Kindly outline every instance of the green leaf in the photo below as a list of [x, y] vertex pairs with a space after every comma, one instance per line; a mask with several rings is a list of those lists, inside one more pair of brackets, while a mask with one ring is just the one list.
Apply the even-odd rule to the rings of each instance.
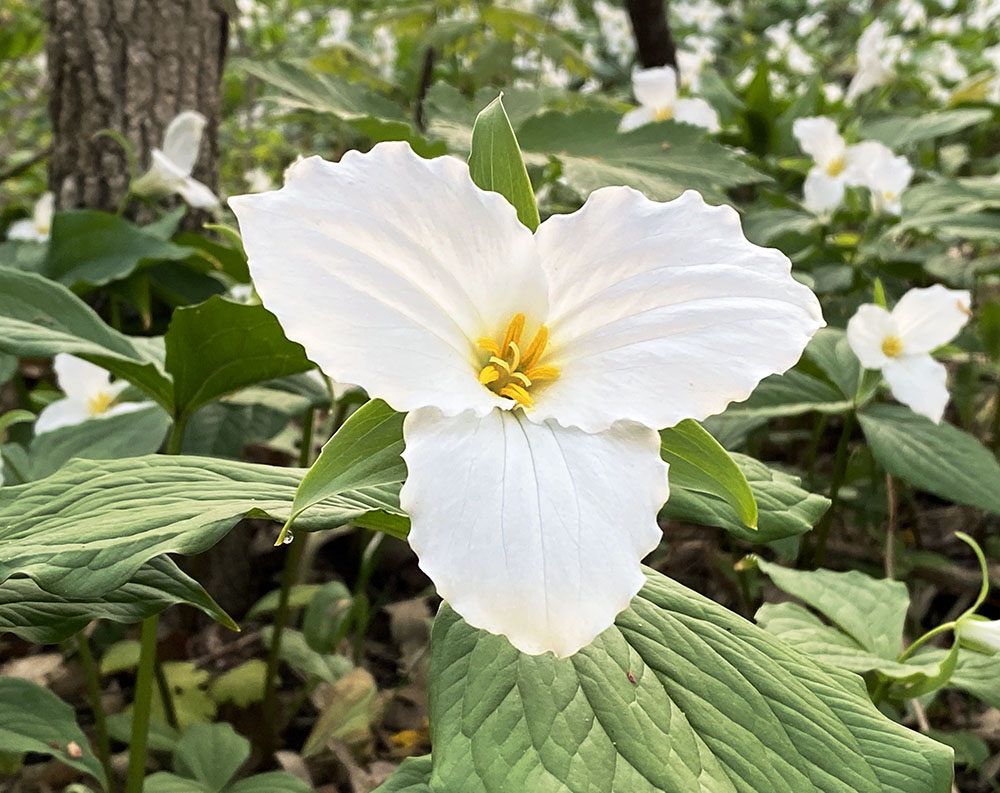
[[99, 286], [125, 278], [144, 260], [181, 260], [192, 254], [190, 249], [169, 242], [147, 229], [140, 229], [119, 216], [95, 210], [80, 209], [55, 213], [53, 219], [50, 242], [44, 272], [48, 277], [69, 286], [80, 284]]
[[518, 140], [529, 164], [545, 164], [551, 156], [561, 162], [563, 175], [571, 186], [584, 195], [607, 185], [629, 185], [643, 192], [648, 198], [661, 201], [675, 198], [686, 189], [695, 189], [711, 200], [724, 202], [726, 188], [764, 180], [762, 175], [744, 163], [732, 152], [719, 144], [704, 141], [704, 130], [693, 126], [668, 122], [648, 125], [626, 133], [619, 133], [620, 114], [612, 110], [587, 109], [568, 114], [553, 110], [529, 119], [517, 129]]
[[[352, 663], [344, 656], [333, 653], [325, 654], [312, 649], [301, 632], [286, 628], [282, 635], [280, 654], [281, 660], [300, 673], [307, 679], [313, 678], [334, 684], [352, 669]], [[261, 638], [265, 646], [269, 648], [273, 637], [273, 626], [265, 626], [261, 631]]]
[[22, 357], [51, 356], [61, 352], [70, 353], [101, 366], [136, 385], [151, 396], [169, 412], [172, 406], [172, 382], [164, 370], [154, 340], [126, 336], [107, 326], [91, 308], [65, 287], [38, 275], [0, 267], [0, 350]]
[[698, 491], [672, 486], [670, 497], [660, 514], [666, 517], [697, 524], [720, 527], [748, 542], [763, 543], [804, 533], [813, 527], [829, 506], [829, 500], [820, 495], [807, 492], [801, 488], [799, 478], [773, 469], [750, 457], [735, 453], [730, 456], [740, 468], [750, 487], [759, 510], [757, 530], [748, 529], [727, 502], [720, 498]]
[[516, 210], [519, 220], [533, 232], [538, 227], [540, 220], [534, 195], [515, 135], [503, 105], [501, 94], [481, 111], [476, 119], [472, 135], [472, 145], [469, 159], [470, 177], [480, 188], [502, 194]]
[[143, 785], [143, 793], [215, 793], [200, 782], [175, 775], [168, 772], [157, 772], [145, 778]]
[[280, 771], [273, 771], [259, 774], [239, 780], [226, 788], [225, 793], [313, 793], [313, 788], [301, 780], [288, 773]]
[[819, 329], [804, 351], [805, 357], [816, 365], [841, 391], [842, 395], [852, 401], [857, 393], [861, 375], [860, 362], [849, 346], [846, 336], [846, 332], [838, 328], [826, 328]]
[[627, 610], [595, 642], [568, 659], [520, 654], [502, 637], [472, 628], [444, 605], [433, 628], [430, 690], [433, 760], [430, 789], [478, 793], [525, 790], [539, 793], [606, 791], [610, 793], [799, 793], [947, 793], [952, 780], [952, 750], [898, 725], [875, 710], [859, 677], [818, 663], [717, 604], [650, 570], [646, 584]]
[[375, 721], [378, 707], [378, 689], [372, 674], [361, 668], [355, 668], [335, 682], [329, 692], [329, 701], [316, 720], [302, 748], [303, 757], [315, 756], [325, 750], [331, 741], [340, 740], [350, 745], [362, 743], [371, 736], [370, 725]]
[[318, 652], [327, 653], [334, 651], [336, 646], [347, 630], [347, 621], [351, 614], [352, 594], [342, 582], [330, 581], [320, 587], [308, 604], [302, 619], [302, 631], [309, 645]]
[[297, 521], [306, 510], [338, 493], [353, 490], [375, 493], [385, 503], [393, 505], [389, 512], [401, 515], [398, 509], [398, 489], [406, 475], [406, 467], [400, 455], [404, 447], [402, 432], [404, 415], [393, 411], [383, 400], [372, 400], [357, 410], [324, 446], [318, 458], [303, 479], [295, 495], [291, 521]]
[[[288, 604], [290, 609], [297, 610], [306, 607], [323, 585], [318, 584], [300, 584], [292, 586], [289, 592]], [[246, 615], [246, 620], [254, 619], [275, 612], [280, 604], [281, 589], [275, 589], [260, 598], [250, 609]]]
[[877, 140], [894, 149], [955, 133], [970, 127], [980, 125], [992, 119], [992, 111], [987, 108], [924, 111], [918, 116], [895, 115], [863, 122], [859, 131], [859, 138]]
[[[0, 750], [21, 754], [29, 752], [51, 756], [63, 763], [97, 779], [104, 790], [108, 790], [108, 781], [100, 764], [92, 751], [87, 737], [77, 724], [73, 708], [49, 690], [24, 679], [0, 676], [0, 713], [4, 714], [0, 722]], [[71, 754], [70, 744], [75, 744]]]
[[661, 430], [661, 456], [670, 466], [669, 475], [672, 486], [716, 496], [726, 502], [734, 511], [744, 526], [756, 529], [758, 521], [758, 507], [752, 491], [743, 472], [719, 443], [695, 421], [687, 419], [672, 428]]
[[146, 408], [122, 414], [93, 418], [74, 425], [59, 428], [36, 436], [29, 449], [30, 474], [32, 479], [39, 479], [52, 474], [72, 458], [95, 459], [112, 459], [153, 453], [160, 449], [171, 423], [170, 418], [159, 405], [150, 404]]
[[995, 456], [974, 437], [947, 423], [937, 424], [903, 406], [875, 403], [857, 414], [872, 454], [879, 465], [887, 471], [914, 486], [943, 498], [1000, 514], [1000, 467]]
[[798, 598], [827, 618], [869, 652], [881, 658], [894, 660], [902, 650], [903, 630], [910, 599], [907, 588], [902, 582], [886, 579], [878, 580], [858, 571], [838, 572], [827, 570], [801, 571], [787, 568], [759, 559], [757, 564], [779, 589]]
[[65, 640], [94, 620], [99, 619], [122, 623], [136, 623], [175, 604], [187, 604], [202, 611], [221, 624], [234, 630], [239, 629], [230, 616], [224, 612], [199, 583], [185, 574], [167, 556], [159, 556], [144, 564], [124, 585], [95, 598], [67, 599], [45, 591], [29, 578], [11, 578], [0, 587], [0, 632], [10, 632], [27, 641], [42, 644], [52, 644]]
[[[947, 685], [965, 691], [991, 707], [1000, 709], [1000, 686], [996, 685], [1000, 677], [1000, 654], [988, 655], [963, 648], [958, 651], [958, 660], [956, 668]], [[948, 650], [935, 649], [916, 655], [912, 660], [916, 663], [927, 663], [936, 664], [945, 661]]]
[[211, 683], [209, 690], [210, 695], [214, 701], [220, 704], [231, 702], [238, 707], [245, 708], [256, 702], [263, 701], [266, 684], [266, 661], [255, 658], [244, 662], [222, 674]]
[[[217, 705], [207, 692], [210, 673], [206, 670], [198, 668], [193, 662], [169, 661], [161, 664], [179, 726], [183, 728], [212, 721], [217, 713]], [[166, 713], [158, 687], [154, 687], [151, 708], [152, 717], [159, 721], [167, 722]]]
[[737, 418], [768, 419], [799, 415], [809, 412], [828, 414], [843, 413], [853, 408], [853, 401], [844, 399], [840, 391], [820, 379], [796, 370], [792, 370], [782, 375], [773, 375], [763, 380], [748, 399], [740, 403], [731, 404], [723, 415], [726, 419]]
[[[198, 553], [212, 546], [244, 516], [267, 517], [284, 522], [290, 516], [294, 495], [304, 471], [211, 458], [154, 455], [107, 461], [73, 460], [49, 478], [18, 486], [0, 486], [0, 582], [14, 575], [31, 576], [43, 589], [69, 598], [96, 597], [124, 585], [145, 562], [163, 553]], [[304, 531], [335, 528], [373, 509], [399, 513], [397, 497], [376, 487], [328, 491], [325, 499], [298, 520]]]
[[240, 305], [216, 296], [199, 305], [176, 309], [165, 337], [167, 371], [173, 374], [176, 412], [180, 416], [189, 414], [198, 407], [226, 394], [253, 384], [314, 368], [301, 346], [287, 339], [276, 318], [261, 305]]
[[428, 756], [406, 758], [402, 763], [384, 783], [375, 789], [372, 793], [431, 793], [429, 782], [432, 771], [432, 756]]
[[213, 793], [223, 790], [250, 755], [250, 741], [235, 732], [231, 724], [221, 723], [217, 724], [194, 724], [186, 729], [174, 748], [173, 767], [178, 774], [200, 781]]

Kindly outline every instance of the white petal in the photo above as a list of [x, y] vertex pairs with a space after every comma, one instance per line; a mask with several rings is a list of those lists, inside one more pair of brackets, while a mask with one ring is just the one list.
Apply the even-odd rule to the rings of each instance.
[[39, 414], [34, 426], [35, 435], [39, 435], [62, 427], [76, 425], [90, 418], [90, 414], [85, 402], [75, 398], [64, 398], [53, 402], [43, 408]]
[[176, 191], [190, 207], [209, 210], [219, 206], [219, 200], [208, 186], [192, 177], [188, 177], [177, 184]]
[[845, 149], [844, 141], [839, 132], [836, 124], [832, 119], [825, 117], [807, 117], [795, 119], [793, 123], [793, 134], [802, 150], [811, 156], [819, 164], [824, 167], [837, 158], [843, 156]]
[[7, 230], [7, 238], [10, 240], [19, 240], [37, 242], [43, 242], [48, 239], [48, 235], [40, 233], [32, 219], [22, 219], [12, 222]]
[[657, 545], [661, 535], [655, 516], [668, 494], [666, 464], [660, 460], [658, 434], [642, 426], [623, 423], [608, 431], [592, 435], [552, 423], [535, 424], [519, 412], [494, 410], [481, 419], [468, 412], [449, 419], [433, 408], [410, 413], [404, 422], [405, 458], [409, 474], [399, 497], [412, 522], [409, 541], [441, 596], [472, 625], [504, 635], [521, 651], [535, 655], [549, 650], [561, 657], [571, 655], [607, 628], [643, 585], [639, 561]]
[[970, 318], [971, 294], [966, 290], [952, 290], [939, 284], [927, 288], [911, 289], [901, 297], [892, 312], [906, 354], [928, 352], [951, 341]]
[[828, 213], [840, 205], [845, 190], [843, 177], [830, 177], [822, 167], [816, 165], [808, 174], [803, 187], [804, 199], [804, 206], [810, 211], [816, 214], [823, 215]]
[[684, 122], [707, 129], [711, 132], [718, 132], [720, 128], [718, 116], [715, 110], [704, 99], [696, 98], [685, 98], [676, 100], [673, 118], [679, 122]]
[[873, 173], [881, 163], [894, 158], [892, 151], [882, 143], [877, 141], [865, 141], [846, 148], [845, 154], [845, 166], [843, 177], [848, 185], [871, 187], [873, 180]]
[[928, 353], [917, 355], [905, 355], [889, 360], [881, 369], [895, 399], [911, 408], [915, 412], [925, 416], [935, 422], [940, 422], [949, 398], [946, 385], [947, 371], [944, 365], [933, 359]]
[[641, 106], [626, 113], [622, 118], [619, 127], [619, 131], [626, 132], [640, 127], [654, 121], [654, 117], [655, 111], [653, 107]]
[[110, 389], [110, 374], [104, 369], [96, 365], [71, 355], [63, 353], [59, 353], [54, 357], [53, 366], [60, 387], [64, 393], [85, 399], [90, 396]]
[[993, 652], [1000, 653], [1000, 619], [991, 621], [966, 618], [959, 623], [958, 633], [961, 639]]
[[474, 343], [482, 336], [498, 337], [516, 313], [526, 313], [529, 328], [544, 322], [547, 311], [546, 285], [529, 230], [517, 221], [515, 210], [499, 194], [482, 191], [472, 182], [466, 165], [454, 158], [420, 159], [405, 143], [381, 143], [366, 154], [350, 151], [336, 165], [313, 156], [290, 167], [282, 190], [229, 199], [239, 221], [254, 283], [264, 305], [275, 313], [290, 338], [303, 344], [309, 356], [333, 379], [357, 384], [402, 412], [433, 405], [451, 415], [471, 408], [481, 416], [497, 405], [509, 405], [478, 383], [481, 356]]
[[166, 130], [162, 149], [163, 153], [174, 165], [180, 172], [182, 176], [189, 176], [192, 172], [198, 156], [200, 144], [204, 128], [207, 122], [204, 116], [196, 111], [184, 111], [176, 116], [170, 123]]
[[632, 80], [633, 92], [637, 100], [641, 105], [654, 108], [673, 108], [677, 95], [677, 78], [675, 70], [669, 66], [663, 66], [646, 69], [635, 69], [632, 74]]
[[701, 419], [722, 411], [730, 402], [745, 400], [762, 378], [793, 366], [813, 333], [824, 324], [816, 296], [790, 276], [790, 262], [780, 251], [755, 246], [743, 236], [738, 215], [731, 207], [711, 207], [693, 190], [668, 203], [653, 202], [631, 188], [611, 187], [595, 191], [581, 209], [571, 215], [551, 216], [535, 234], [550, 286], [550, 349], [540, 363], [560, 367], [559, 378], [539, 388], [532, 419], [552, 419], [596, 433], [625, 418], [655, 428], [670, 426], [685, 418]]
[[47, 238], [50, 231], [54, 213], [54, 194], [46, 191], [36, 203], [33, 212], [33, 217], [34, 225], [39, 234]]
[[883, 351], [882, 345], [889, 336], [898, 336], [898, 329], [895, 322], [889, 312], [876, 304], [863, 304], [848, 322], [847, 335], [849, 346], [865, 368], [880, 369], [889, 359]]

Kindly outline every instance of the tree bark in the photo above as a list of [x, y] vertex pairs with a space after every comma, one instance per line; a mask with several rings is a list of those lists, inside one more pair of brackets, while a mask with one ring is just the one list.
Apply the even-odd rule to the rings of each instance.
[[665, 0], [626, 0], [625, 3], [636, 41], [639, 59], [642, 66], [648, 68], [668, 65], [677, 70], [676, 50], [667, 18]]
[[125, 195], [130, 178], [128, 157], [119, 141], [99, 132], [109, 129], [125, 137], [135, 153], [141, 173], [149, 166], [151, 149], [161, 146], [165, 126], [182, 110], [198, 110], [208, 119], [194, 176], [216, 191], [218, 184], [218, 136], [221, 78], [228, 34], [228, 21], [221, 0], [47, 0], [48, 37], [46, 46], [49, 77], [49, 110], [53, 131], [53, 152], [49, 162], [49, 183], [60, 209], [83, 207], [114, 211]]

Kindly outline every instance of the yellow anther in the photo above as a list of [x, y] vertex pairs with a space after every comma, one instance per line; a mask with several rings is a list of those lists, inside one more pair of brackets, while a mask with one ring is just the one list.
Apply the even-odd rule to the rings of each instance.
[[483, 368], [478, 377], [480, 384], [487, 385], [498, 380], [500, 376], [499, 370], [492, 366], [487, 366]]
[[846, 164], [844, 156], [838, 156], [832, 160], [827, 164], [826, 171], [829, 176], [834, 177], [838, 176], [845, 170]]
[[556, 366], [537, 366], [527, 370], [525, 373], [529, 379], [533, 381], [538, 380], [549, 380], [558, 378], [560, 371]]
[[506, 351], [512, 341], [516, 343], [520, 341], [521, 334], [523, 330], [526, 319], [524, 313], [518, 313], [512, 318], [506, 331], [503, 343], [501, 350]]
[[882, 352], [888, 357], [893, 358], [897, 357], [902, 353], [903, 347], [901, 340], [897, 336], [891, 335], [885, 338], [881, 346]]
[[512, 374], [513, 370], [510, 364], [505, 360], [496, 356], [491, 356], [490, 363], [494, 366], [502, 368], [506, 372], [509, 377]]
[[511, 341], [508, 345], [507, 349], [514, 354], [510, 363], [512, 371], [518, 369], [521, 359], [520, 349], [515, 341]]
[[500, 356], [501, 352], [500, 348], [494, 340], [488, 337], [480, 337], [476, 343], [478, 347], [491, 353], [491, 355]]
[[113, 396], [105, 392], [101, 392], [96, 395], [88, 398], [87, 401], [88, 411], [90, 416], [97, 416], [106, 413], [111, 406], [114, 400]]
[[522, 387], [514, 383], [509, 383], [500, 390], [499, 394], [515, 401], [524, 407], [530, 407], [533, 403], [531, 398], [527, 391]]
[[673, 117], [673, 108], [668, 106], [657, 108], [654, 112], [653, 117], [654, 121], [662, 121], [671, 120]]
[[521, 359], [522, 368], [526, 370], [531, 368], [541, 356], [545, 349], [548, 343], [548, 331], [546, 325], [541, 325], [530, 343], [524, 352]]

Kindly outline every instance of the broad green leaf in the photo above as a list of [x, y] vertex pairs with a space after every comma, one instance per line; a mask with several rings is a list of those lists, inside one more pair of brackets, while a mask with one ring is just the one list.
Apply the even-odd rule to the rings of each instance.
[[532, 231], [538, 227], [540, 220], [534, 195], [513, 129], [504, 108], [501, 94], [481, 111], [476, 119], [472, 135], [472, 145], [469, 160], [470, 177], [482, 189], [501, 193], [516, 210], [520, 221]]
[[432, 756], [428, 756], [406, 758], [388, 780], [374, 790], [373, 793], [431, 793], [429, 782], [432, 771]]
[[158, 356], [155, 341], [125, 336], [106, 325], [90, 307], [65, 287], [41, 276], [0, 267], [0, 350], [20, 357], [51, 356], [61, 352], [70, 353], [103, 367], [115, 375], [131, 382], [143, 390], [170, 412], [172, 405], [172, 383], [162, 366], [162, 356]]
[[[471, 101], [456, 87], [440, 80], [429, 88], [424, 101], [424, 109], [428, 119], [428, 129], [431, 134], [443, 138], [447, 143], [450, 151], [460, 154], [469, 154], [474, 121], [480, 109], [496, 98], [496, 90], [486, 87], [479, 89]], [[503, 90], [504, 108], [512, 126], [516, 129], [523, 121], [539, 112], [548, 100], [554, 98], [559, 91], [536, 86], [524, 87], [514, 86]]]
[[841, 391], [842, 395], [852, 401], [857, 393], [861, 375], [861, 364], [847, 343], [846, 332], [840, 329], [827, 327], [819, 330], [814, 336], [804, 351], [805, 357], [816, 365]]
[[916, 487], [943, 498], [1000, 514], [1000, 467], [995, 456], [974, 437], [947, 423], [937, 424], [903, 406], [876, 403], [859, 412], [858, 417], [873, 457], [886, 471]]
[[[212, 546], [243, 517], [267, 517], [284, 522], [290, 515], [294, 494], [304, 474], [302, 470], [207, 458], [156, 455], [107, 461], [74, 460], [48, 478], [24, 485], [0, 487], [0, 582], [14, 575], [33, 577], [45, 590], [67, 597], [96, 597], [124, 585], [145, 562], [163, 553], [198, 553]], [[396, 493], [381, 487], [363, 487], [358, 489], [328, 490], [325, 498], [299, 519], [298, 527], [306, 530], [333, 529], [371, 510], [399, 511]]]
[[378, 708], [378, 689], [372, 674], [361, 668], [354, 668], [332, 685], [327, 706], [322, 709], [302, 747], [302, 755], [306, 758], [324, 752], [331, 740], [339, 740], [351, 745], [362, 743], [371, 735], [370, 725], [375, 721]]
[[95, 210], [79, 209], [54, 214], [48, 252], [44, 272], [47, 276], [68, 286], [80, 284], [99, 286], [125, 278], [144, 260], [181, 260], [191, 255], [191, 249], [170, 242], [147, 229], [138, 228], [119, 216]]
[[280, 771], [273, 771], [259, 774], [236, 781], [225, 789], [224, 793], [313, 793], [313, 789], [303, 781], [288, 773]]
[[758, 507], [752, 491], [743, 472], [719, 443], [695, 421], [687, 419], [672, 428], [661, 430], [661, 456], [670, 466], [669, 474], [671, 486], [716, 496], [726, 502], [734, 511], [744, 526], [755, 529], [758, 522]]
[[30, 411], [18, 409], [14, 409], [6, 412], [0, 415], [0, 436], [10, 427], [16, 424], [33, 422], [36, 418], [36, 415]]
[[152, 559], [138, 570], [125, 584], [98, 597], [75, 599], [67, 599], [42, 590], [32, 579], [20, 577], [8, 579], [0, 588], [0, 633], [9, 632], [33, 643], [52, 644], [65, 640], [94, 620], [99, 619], [122, 623], [136, 623], [175, 604], [187, 604], [202, 611], [225, 626], [237, 630], [237, 625], [196, 581], [185, 574], [166, 555]]
[[213, 700], [220, 704], [231, 702], [238, 707], [245, 708], [256, 702], [262, 702], [265, 693], [267, 664], [263, 659], [253, 658], [227, 671], [214, 680], [209, 687], [209, 693]]
[[433, 628], [430, 688], [433, 769], [428, 787], [433, 791], [567, 793], [600, 791], [612, 793], [947, 793], [952, 779], [952, 750], [889, 720], [873, 706], [859, 677], [816, 662], [713, 602], [650, 570], [645, 587], [615, 622], [590, 645], [568, 659], [520, 654], [502, 637], [472, 628], [444, 605]]
[[310, 70], [289, 62], [257, 62], [247, 59], [240, 59], [230, 64], [250, 73], [283, 92], [277, 99], [284, 105], [329, 114], [347, 123], [374, 141], [400, 140], [409, 142], [417, 153], [424, 157], [441, 156], [447, 151], [441, 142], [429, 142], [416, 131], [399, 105], [348, 80]]
[[670, 496], [661, 513], [665, 517], [692, 523], [723, 528], [743, 540], [756, 543], [763, 543], [804, 533], [813, 527], [829, 506], [829, 500], [821, 495], [810, 493], [801, 488], [799, 478], [773, 469], [750, 457], [735, 453], [730, 456], [740, 468], [748, 483], [758, 507], [758, 530], [748, 529], [727, 502], [715, 496], [698, 491], [672, 486]]
[[165, 338], [167, 371], [174, 377], [174, 396], [176, 415], [189, 415], [193, 410], [226, 394], [254, 384], [314, 368], [301, 346], [287, 339], [276, 318], [261, 305], [240, 305], [218, 297], [213, 297], [199, 305], [175, 310]]
[[924, 112], [916, 116], [896, 115], [872, 120], [862, 123], [859, 133], [860, 138], [877, 140], [894, 149], [955, 133], [967, 128], [982, 124], [992, 119], [992, 110], [985, 108], [958, 109]]
[[798, 598], [824, 616], [855, 640], [865, 650], [883, 659], [895, 659], [902, 650], [903, 630], [910, 599], [907, 588], [902, 582], [888, 579], [876, 579], [858, 571], [838, 572], [827, 570], [803, 571], [788, 568], [758, 559], [757, 564], [779, 589]]
[[[300, 673], [307, 679], [313, 678], [334, 684], [354, 667], [345, 656], [333, 653], [321, 653], [312, 649], [301, 632], [286, 628], [282, 635], [280, 654], [281, 660]], [[266, 647], [270, 647], [273, 635], [273, 626], [265, 626], [261, 631], [261, 639]]]
[[[209, 695], [207, 691], [210, 675], [208, 671], [197, 667], [194, 663], [185, 661], [168, 661], [161, 664], [179, 726], [183, 729], [193, 725], [211, 722], [217, 714], [217, 704]], [[158, 686], [154, 686], [151, 708], [152, 718], [166, 723], [167, 717]]]
[[17, 754], [31, 752], [54, 757], [62, 763], [90, 775], [99, 781], [104, 790], [108, 790], [108, 781], [100, 764], [92, 751], [87, 737], [77, 724], [74, 709], [49, 690], [24, 679], [0, 676], [0, 713], [4, 714], [0, 722], [0, 750]]
[[175, 772], [186, 777], [200, 781], [213, 793], [223, 790], [250, 755], [250, 741], [235, 732], [231, 725], [225, 723], [213, 724], [195, 724], [184, 730], [173, 751], [173, 767]]
[[[319, 584], [300, 584], [292, 586], [289, 592], [289, 608], [296, 610], [303, 608], [308, 604], [323, 585]], [[257, 601], [246, 614], [246, 619], [254, 619], [272, 613], [278, 609], [280, 598], [281, 590], [275, 589], [268, 593]]]
[[352, 593], [341, 581], [330, 581], [320, 587], [310, 600], [302, 619], [302, 631], [309, 645], [318, 652], [327, 653], [334, 651], [337, 644], [347, 630], [347, 620], [351, 613]]
[[143, 793], [217, 793], [200, 782], [167, 772], [157, 772], [145, 778], [143, 785]]
[[[989, 655], [963, 648], [958, 651], [958, 660], [956, 668], [949, 681], [948, 685], [965, 691], [991, 707], [1000, 709], [1000, 686], [996, 685], [1000, 677], [1000, 654]], [[947, 650], [935, 649], [917, 655], [911, 660], [915, 663], [937, 664], [944, 661], [947, 654]]]
[[736, 417], [768, 419], [799, 415], [809, 412], [832, 414], [843, 413], [853, 408], [853, 401], [844, 399], [844, 395], [834, 387], [817, 378], [796, 370], [792, 370], [782, 375], [773, 375], [763, 380], [748, 399], [740, 403], [731, 404], [722, 415], [727, 419]]
[[[158, 718], [151, 718], [149, 725], [148, 746], [152, 751], [171, 753], [179, 737], [179, 732]], [[109, 734], [113, 739], [127, 745], [131, 739], [131, 711], [127, 711], [108, 715], [107, 720]], [[148, 789], [143, 793], [149, 793]]]
[[[406, 467], [400, 455], [404, 447], [402, 432], [404, 415], [393, 411], [383, 400], [372, 400], [357, 410], [324, 446], [318, 458], [303, 479], [295, 495], [292, 518], [298, 527], [299, 516], [315, 505], [337, 493], [359, 489], [379, 493], [386, 503], [397, 505], [399, 486], [406, 476]], [[400, 514], [397, 507], [388, 512]]]
[[96, 417], [78, 424], [59, 428], [36, 436], [29, 449], [30, 475], [32, 479], [40, 479], [53, 473], [72, 458], [100, 460], [150, 454], [161, 448], [170, 426], [170, 418], [160, 406], [148, 402], [148, 408], [106, 417]]
[[529, 119], [515, 130], [528, 164], [545, 164], [551, 156], [561, 162], [563, 175], [571, 186], [584, 195], [607, 185], [630, 185], [654, 200], [671, 200], [687, 189], [696, 189], [712, 201], [725, 201], [725, 189], [736, 185], [762, 181], [764, 177], [737, 157], [733, 152], [718, 144], [704, 141], [704, 131], [696, 127], [669, 122], [648, 125], [627, 133], [617, 133], [621, 116], [612, 110], [583, 110], [568, 114], [553, 110]]

